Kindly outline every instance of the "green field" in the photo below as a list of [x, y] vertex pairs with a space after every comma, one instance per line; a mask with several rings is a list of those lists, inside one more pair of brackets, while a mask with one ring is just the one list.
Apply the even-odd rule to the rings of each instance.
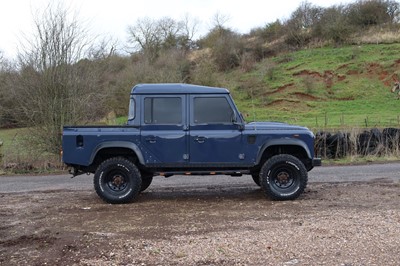
[[[22, 129], [1, 129], [0, 132], [0, 174], [4, 174], [6, 172], [3, 170], [9, 162], [14, 162], [18, 161], [25, 160], [27, 153], [23, 152], [24, 146], [21, 141], [26, 130]], [[22, 152], [24, 154], [22, 157]]]
[[4, 150], [11, 149], [13, 145], [13, 144], [20, 143], [21, 139], [25, 133], [27, 131], [23, 129], [3, 129], [1, 130], [0, 131], [0, 141], [2, 144], [1, 148], [0, 149]]
[[59, 154], [50, 154], [42, 151], [30, 143], [32, 142], [29, 138], [30, 134], [30, 128], [22, 128], [20, 129], [0, 129], [0, 141], [2, 144], [0, 147], [0, 174], [13, 173], [20, 174], [31, 173], [38, 173], [59, 171], [62, 167], [60, 160]]
[[280, 121], [304, 125], [314, 129], [328, 128], [333, 129], [359, 127], [382, 127], [393, 126], [400, 127], [400, 102], [395, 94], [390, 91], [394, 83], [400, 76], [400, 44], [392, 44], [388, 45], [374, 45], [352, 46], [340, 48], [324, 48], [305, 50], [278, 56], [258, 63], [252, 71], [246, 73], [236, 70], [230, 73], [224, 78], [226, 86], [231, 89], [237, 104], [249, 121], [256, 120], [265, 120]]

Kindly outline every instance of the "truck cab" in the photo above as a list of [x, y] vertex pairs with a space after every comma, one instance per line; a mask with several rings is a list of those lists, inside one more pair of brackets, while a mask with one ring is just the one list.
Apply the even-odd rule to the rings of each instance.
[[220, 88], [210, 88], [191, 85], [177, 85], [173, 84], [163, 85], [153, 84], [137, 85], [132, 89], [128, 125], [139, 126], [141, 135], [141, 143], [145, 151], [144, 156], [145, 164], [153, 168], [208, 167], [235, 167], [249, 163], [244, 156], [243, 134], [244, 123], [228, 91]]

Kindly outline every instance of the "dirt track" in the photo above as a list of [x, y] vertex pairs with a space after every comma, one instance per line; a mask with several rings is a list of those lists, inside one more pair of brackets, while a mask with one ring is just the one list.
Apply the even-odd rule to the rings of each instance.
[[333, 183], [312, 182], [299, 200], [287, 202], [272, 202], [265, 198], [262, 191], [251, 182], [229, 186], [216, 184], [191, 187], [155, 187], [142, 194], [137, 202], [126, 205], [109, 205], [102, 202], [92, 190], [54, 190], [0, 194], [0, 265], [219, 265], [397, 265], [400, 260], [399, 248], [400, 244], [400, 182], [387, 179], [378, 179], [374, 181]]

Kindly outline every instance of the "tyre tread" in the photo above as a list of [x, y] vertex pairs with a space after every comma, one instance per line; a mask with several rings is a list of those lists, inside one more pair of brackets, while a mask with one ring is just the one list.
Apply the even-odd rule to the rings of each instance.
[[[260, 172], [260, 176], [261, 186], [265, 193], [267, 197], [273, 200], [293, 200], [299, 197], [304, 191], [307, 185], [308, 179], [308, 174], [306, 169], [303, 163], [296, 157], [292, 155], [286, 154], [280, 154], [272, 157], [264, 163], [262, 167]], [[295, 193], [288, 196], [277, 193], [273, 190], [268, 182], [267, 178], [268, 171], [275, 165], [282, 162], [288, 162], [294, 163], [299, 169], [298, 170], [300, 180], [299, 189]]]

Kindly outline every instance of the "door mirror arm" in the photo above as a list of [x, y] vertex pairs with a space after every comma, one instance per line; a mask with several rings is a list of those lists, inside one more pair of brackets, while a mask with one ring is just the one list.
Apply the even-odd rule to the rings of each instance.
[[242, 131], [244, 130], [244, 125], [242, 121], [242, 119], [240, 119], [240, 116], [238, 120], [238, 116], [235, 111], [232, 116], [232, 121], [234, 125], [237, 125], [239, 130]]

